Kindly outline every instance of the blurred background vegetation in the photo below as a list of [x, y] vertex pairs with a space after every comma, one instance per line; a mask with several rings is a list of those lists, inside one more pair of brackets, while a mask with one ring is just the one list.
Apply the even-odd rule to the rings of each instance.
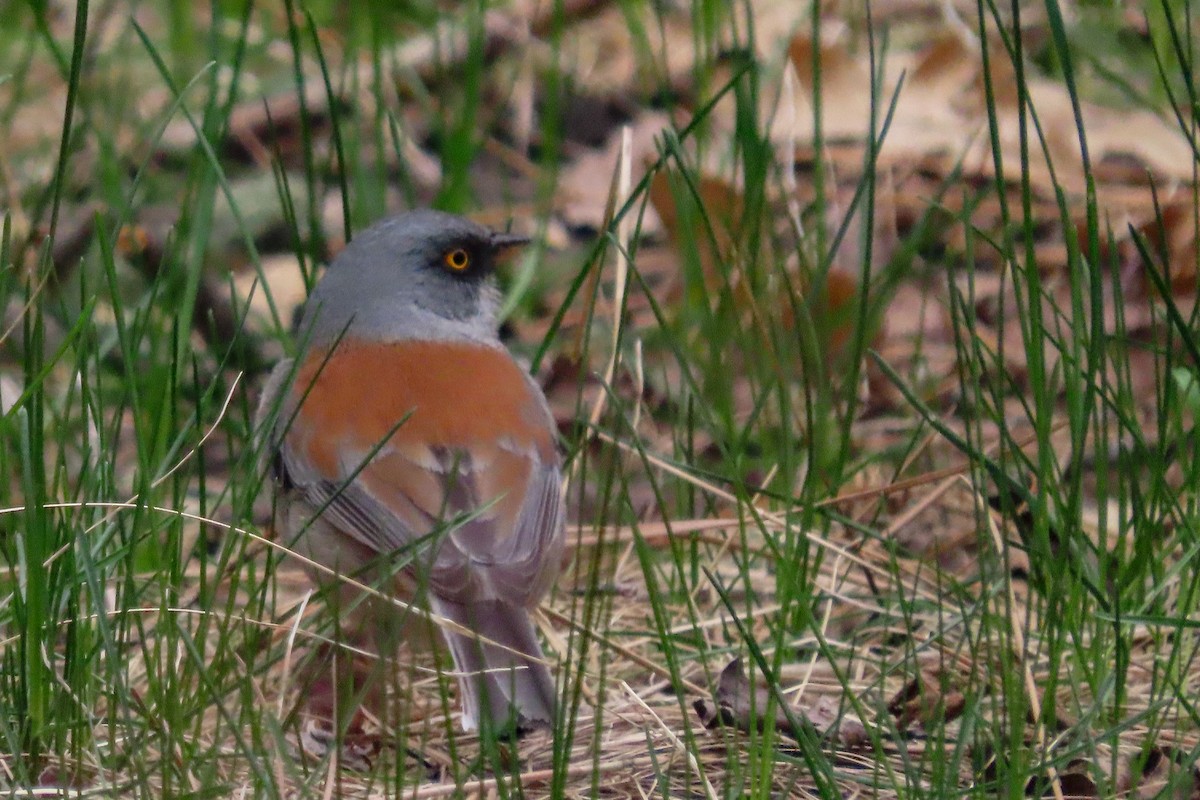
[[[1197, 17], [1188, 2], [657, 2], [590, 0], [435, 3], [44, 1], [0, 6], [0, 787], [10, 795], [189, 796], [810, 796], [1190, 796], [1198, 791], [1197, 516], [1200, 337], [1197, 333]], [[548, 392], [567, 460], [571, 561], [541, 623], [562, 679], [563, 717], [554, 734], [503, 745], [456, 733], [446, 676], [395, 689], [398, 716], [376, 731], [384, 750], [365, 774], [306, 761], [295, 752], [293, 663], [305, 642], [334, 628], [273, 539], [251, 420], [261, 378], [291, 348], [290, 321], [321, 269], [359, 229], [387, 214], [429, 204], [533, 235], [537, 244], [498, 277], [505, 295], [503, 335]]]

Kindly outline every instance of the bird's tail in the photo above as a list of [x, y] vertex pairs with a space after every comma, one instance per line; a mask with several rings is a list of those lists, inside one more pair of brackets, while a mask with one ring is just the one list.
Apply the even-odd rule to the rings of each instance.
[[521, 727], [553, 723], [556, 698], [554, 679], [545, 660], [527, 609], [497, 601], [461, 604], [437, 598], [433, 604], [435, 612], [477, 633], [485, 641], [442, 628], [457, 670], [463, 709], [463, 726], [465, 730], [476, 730], [485, 717], [494, 731], [506, 730], [514, 722]]

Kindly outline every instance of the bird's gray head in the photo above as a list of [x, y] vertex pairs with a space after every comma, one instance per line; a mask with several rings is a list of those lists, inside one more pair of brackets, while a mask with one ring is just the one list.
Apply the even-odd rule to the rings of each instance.
[[299, 329], [314, 345], [329, 344], [344, 335], [383, 341], [410, 339], [471, 339], [487, 341], [495, 338], [497, 293], [490, 279], [497, 256], [507, 249], [528, 242], [525, 237], [493, 231], [466, 218], [432, 210], [420, 210], [385, 219], [364, 230], [334, 259], [306, 304]]

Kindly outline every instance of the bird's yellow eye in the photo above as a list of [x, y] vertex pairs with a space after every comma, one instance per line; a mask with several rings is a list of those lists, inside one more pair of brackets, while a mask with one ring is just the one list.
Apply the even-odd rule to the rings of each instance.
[[465, 250], [461, 248], [457, 248], [446, 253], [444, 257], [444, 263], [448, 269], [454, 272], [463, 272], [470, 266], [471, 260], [469, 253]]

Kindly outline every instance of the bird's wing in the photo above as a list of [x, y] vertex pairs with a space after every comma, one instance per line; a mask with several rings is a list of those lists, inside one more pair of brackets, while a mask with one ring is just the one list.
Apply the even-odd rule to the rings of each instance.
[[[411, 558], [436, 595], [458, 602], [498, 599], [524, 606], [539, 598], [556, 572], [561, 556], [564, 509], [548, 411], [525, 375], [518, 371], [523, 393], [545, 416], [544, 424], [534, 428], [515, 424], [502, 431], [504, 417], [495, 417], [491, 426], [469, 424], [433, 430], [425, 406], [411, 403], [418, 390], [409, 382], [401, 399], [385, 390], [356, 398], [351, 423], [324, 406], [324, 394], [335, 387], [340, 399], [346, 385], [335, 364], [327, 379], [306, 383], [298, 380], [281, 406], [278, 424], [288, 426], [278, 437], [277, 479], [304, 498], [306, 506], [375, 552]], [[507, 399], [492, 386], [466, 383], [455, 403], [469, 408]]]

